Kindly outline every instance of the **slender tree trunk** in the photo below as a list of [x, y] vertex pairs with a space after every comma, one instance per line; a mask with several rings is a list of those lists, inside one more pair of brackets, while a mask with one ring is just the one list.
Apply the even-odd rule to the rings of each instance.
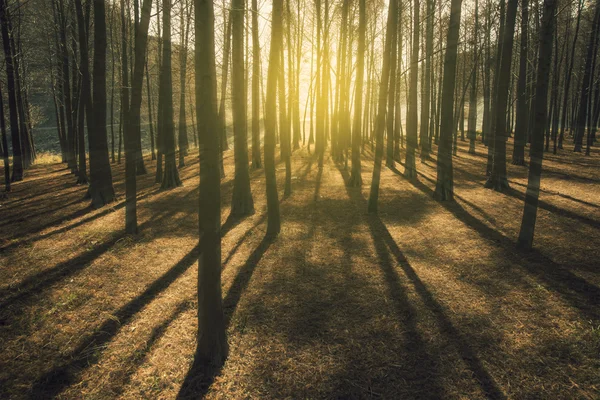
[[[189, 145], [187, 130], [186, 104], [186, 86], [187, 64], [187, 50], [190, 19], [190, 11], [186, 1], [182, 2], [181, 9], [180, 23], [181, 27], [180, 69], [180, 97], [178, 142], [179, 148], [179, 168], [185, 167], [185, 157], [188, 153]], [[187, 13], [187, 19], [183, 14]]]
[[245, 0], [232, 0], [231, 20], [232, 38], [232, 94], [234, 137], [234, 149], [235, 171], [231, 213], [236, 219], [254, 213], [254, 204], [251, 191], [248, 164], [248, 144], [246, 126], [246, 105], [244, 77], [244, 59], [243, 48], [244, 18]]
[[163, 94], [162, 114], [158, 117], [162, 117], [162, 142], [165, 160], [164, 173], [161, 185], [161, 190], [170, 189], [182, 185], [177, 168], [176, 156], [174, 124], [173, 97], [172, 72], [172, 53], [171, 30], [171, 4], [170, 0], [163, 0], [163, 33], [162, 37], [163, 43], [161, 83], [161, 90]]
[[519, 76], [517, 84], [517, 101], [516, 122], [512, 163], [514, 165], [525, 165], [525, 146], [527, 138], [529, 116], [528, 113], [527, 69], [528, 59], [528, 25], [529, 21], [528, 14], [528, 0], [522, 0], [521, 5], [521, 26], [520, 49], [519, 72]]
[[505, 27], [500, 45], [501, 47], [501, 61], [497, 72], [498, 78], [498, 89], [496, 107], [494, 114], [495, 120], [493, 161], [491, 173], [486, 183], [486, 187], [498, 191], [502, 191], [509, 187], [506, 172], [506, 142], [507, 138], [506, 127], [506, 115], [508, 99], [513, 46], [514, 32], [518, 2], [517, 0], [508, 0], [506, 12]]
[[430, 126], [429, 128], [430, 116], [430, 101], [431, 95], [430, 91], [432, 71], [433, 43], [433, 31], [434, 9], [432, 0], [426, 0], [426, 19], [425, 42], [425, 67], [422, 91], [423, 95], [421, 101], [421, 118], [420, 133], [421, 155], [421, 160], [424, 161], [428, 160], [430, 151], [429, 144]]
[[267, 196], [267, 215], [268, 219], [267, 232], [267, 236], [277, 236], [280, 231], [280, 218], [275, 166], [275, 135], [277, 120], [277, 106], [276, 102], [278, 78], [280, 73], [280, 54], [282, 50], [282, 46], [283, 28], [282, 24], [283, 0], [272, 0], [271, 40], [267, 81], [267, 89], [265, 105], [265, 138], [264, 153], [266, 186]]
[[577, 46], [576, 46], [578, 37], [581, 17], [581, 12], [583, 4], [583, 0], [578, 1], [578, 8], [576, 24], [571, 50], [570, 56], [567, 62], [567, 67], [565, 72], [564, 95], [562, 105], [562, 109], [561, 126], [558, 141], [558, 148], [563, 149], [564, 134], [568, 119], [567, 117], [570, 86], [574, 64], [576, 59], [575, 54]]
[[258, 10], [258, 0], [252, 0], [252, 44], [253, 48], [252, 53], [252, 136], [252, 166], [254, 169], [258, 169], [262, 167], [262, 163], [260, 151], [260, 70], [261, 57], [259, 35]]
[[579, 107], [575, 124], [575, 141], [574, 152], [581, 152], [583, 139], [585, 132], [588, 113], [588, 110], [592, 85], [594, 54], [598, 39], [598, 27], [600, 23], [600, 0], [596, 0], [594, 12], [594, 16], [589, 39], [583, 77], [580, 94]]
[[90, 78], [88, 57], [88, 36], [86, 31], [88, 28], [85, 23], [85, 19], [83, 13], [83, 6], [81, 0], [75, 0], [75, 5], [77, 17], [78, 32], [80, 55], [79, 71], [81, 78], [81, 84], [79, 98], [78, 125], [79, 164], [78, 169], [78, 184], [88, 184], [86, 161], [84, 116], [87, 118], [88, 128], [88, 132], [92, 126], [91, 122], [92, 105], [90, 85]]
[[385, 128], [386, 114], [386, 110], [388, 98], [387, 94], [389, 87], [390, 67], [393, 39], [397, 29], [397, 12], [398, 0], [389, 0], [388, 18], [384, 46], [383, 61], [378, 101], [378, 110], [376, 126], [376, 145], [374, 166], [369, 198], [368, 203], [368, 211], [372, 213], [376, 213], [378, 208], [379, 187], [381, 170], [381, 166], [383, 155], [383, 136]]
[[361, 148], [361, 133], [362, 97], [364, 81], [366, 29], [367, 22], [366, 7], [366, 0], [359, 0], [359, 15], [358, 38], [356, 85], [356, 90], [354, 106], [354, 116], [352, 134], [352, 163], [351, 174], [348, 186], [358, 187], [362, 185], [361, 166], [361, 160], [360, 156]]
[[220, 212], [220, 123], [217, 111], [217, 88], [214, 39], [214, 17], [213, 2], [209, 0], [195, 0], [195, 69], [196, 113], [202, 122], [199, 126], [200, 161], [199, 216], [200, 250], [198, 273], [198, 337], [195, 363], [208, 367], [218, 367], [224, 363], [228, 354], [228, 349], [221, 291], [221, 235]]
[[1, 139], [4, 167], [5, 192], [11, 192], [10, 166], [9, 157], [9, 153], [6, 129], [5, 122], [4, 110], [2, 90], [2, 85], [0, 85], [0, 127]]
[[9, 118], [11, 130], [11, 134], [13, 153], [13, 170], [11, 180], [14, 182], [23, 180], [23, 165], [18, 117], [16, 91], [14, 65], [14, 60], [12, 52], [10, 48], [9, 33], [9, 18], [7, 0], [0, 0], [0, 28], [2, 36], [4, 53], [6, 66], [7, 86], [9, 105]]
[[546, 124], [548, 88], [550, 69], [550, 64], [552, 57], [552, 42], [555, 19], [556, 0], [544, 0], [544, 12], [542, 25], [540, 33], [539, 57], [537, 74], [541, 79], [537, 79], [535, 94], [536, 99], [535, 120], [533, 128], [533, 138], [531, 152], [531, 162], [529, 171], [528, 182], [523, 215], [517, 246], [526, 249], [532, 249], [537, 212], [543, 156], [543, 135]]
[[418, 119], [418, 91], [417, 93], [418, 79], [419, 49], [419, 28], [420, 24], [419, 7], [419, 0], [414, 0], [413, 14], [413, 29], [412, 52], [410, 61], [409, 92], [409, 97], [406, 126], [407, 138], [407, 148], [405, 162], [405, 169], [404, 176], [409, 179], [415, 179], [417, 176], [417, 172], [415, 158], [415, 153], [417, 145]]
[[229, 149], [227, 137], [226, 118], [226, 102], [228, 78], [229, 60], [230, 56], [232, 28], [232, 13], [228, 12], [229, 16], [226, 23], [223, 55], [221, 75], [221, 93], [219, 111], [219, 119], [221, 122], [221, 152]]
[[398, 31], [397, 27], [398, 13], [398, 4], [395, 10], [396, 14], [392, 17], [396, 19], [395, 28], [390, 39], [391, 41], [391, 52], [389, 78], [388, 99], [386, 119], [387, 142], [386, 149], [386, 166], [391, 169], [395, 168], [393, 154], [394, 121], [394, 114], [395, 109], [394, 104], [396, 96], [395, 97], [396, 83], [396, 67], [399, 56], [397, 53], [397, 41]]
[[478, 91], [477, 82], [478, 84], [477, 74], [479, 55], [478, 36], [479, 32], [478, 19], [478, 0], [475, 0], [475, 18], [473, 32], [473, 71], [471, 77], [469, 103], [468, 126], [469, 150], [469, 154], [475, 154], [475, 147], [477, 132], [477, 115]]
[[146, 74], [146, 84], [148, 104], [148, 117], [150, 133], [151, 147], [151, 159], [156, 161], [155, 146], [155, 136], [154, 132], [153, 111], [152, 91], [151, 89], [149, 69], [149, 60], [147, 59], [145, 64]]
[[434, 195], [439, 201], [453, 200], [453, 173], [452, 146], [453, 130], [455, 130], [453, 115], [455, 88], [456, 83], [454, 78], [456, 75], [459, 34], [462, 0], [452, 0], [444, 64], [443, 87], [441, 97], [441, 118], [440, 135], [437, 162], [437, 180]]

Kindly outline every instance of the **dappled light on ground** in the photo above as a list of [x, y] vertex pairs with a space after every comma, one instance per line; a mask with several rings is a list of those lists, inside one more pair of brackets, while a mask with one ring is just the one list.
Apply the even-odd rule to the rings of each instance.
[[[545, 159], [534, 252], [522, 253], [515, 250], [527, 177], [525, 168], [509, 165], [511, 190], [503, 194], [484, 189], [485, 157], [467, 154], [463, 142], [454, 163], [456, 203], [438, 203], [432, 197], [436, 177], [435, 162], [418, 163], [419, 179], [413, 183], [402, 178], [403, 167], [383, 170], [378, 215], [367, 214], [368, 183], [361, 188], [345, 187], [350, 172], [327, 158], [321, 171], [315, 158], [302, 149], [292, 156], [292, 195], [281, 200], [282, 232], [276, 240], [266, 240], [266, 206], [263, 170], [251, 171], [256, 213], [236, 223], [226, 224], [232, 190], [233, 154], [225, 153], [226, 178], [222, 181], [223, 263], [223, 294], [230, 349], [228, 361], [202, 390], [208, 398], [580, 398], [595, 398], [599, 395], [600, 307], [600, 273], [595, 252], [600, 244], [600, 182], [599, 154], [587, 158], [568, 152]], [[77, 186], [62, 165], [33, 166], [26, 181], [15, 184], [10, 198], [2, 201], [0, 249], [0, 397], [32, 397], [56, 395], [66, 398], [185, 398], [183, 380], [195, 378], [190, 371], [195, 350], [198, 219], [198, 167], [195, 163], [180, 170], [183, 186], [167, 192], [159, 191], [152, 172], [139, 178], [139, 236], [123, 235], [124, 207], [123, 168], [114, 168], [118, 201], [99, 210], [88, 209], [84, 188]], [[372, 163], [368, 153], [363, 162], [363, 182], [370, 182]], [[278, 179], [284, 180], [284, 164], [277, 164]]]

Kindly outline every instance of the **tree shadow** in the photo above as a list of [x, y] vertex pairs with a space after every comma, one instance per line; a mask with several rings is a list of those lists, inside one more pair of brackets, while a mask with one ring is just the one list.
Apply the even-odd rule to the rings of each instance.
[[[256, 267], [274, 240], [272, 237], [265, 236], [257, 247], [248, 258], [237, 274], [227, 294], [223, 300], [223, 308], [225, 316], [225, 327], [228, 328], [242, 295], [247, 288]], [[193, 363], [187, 373], [183, 383], [177, 395], [177, 399], [203, 398], [210, 388], [216, 377], [220, 372], [223, 366], [205, 365], [195, 353]]]
[[[437, 202], [445, 209], [450, 212], [460, 221], [478, 233], [488, 241], [498, 244], [503, 256], [509, 259], [528, 273], [544, 283], [557, 292], [574, 307], [578, 309], [590, 318], [596, 320], [600, 319], [600, 289], [583, 278], [578, 276], [562, 265], [555, 262], [536, 249], [526, 251], [518, 249], [513, 241], [501, 232], [493, 229], [471, 214], [456, 202]], [[433, 191], [427, 186], [420, 182], [412, 182], [415, 187], [429, 196], [433, 196]]]
[[158, 325], [153, 328], [148, 339], [144, 343], [142, 348], [136, 350], [124, 361], [119, 369], [110, 373], [117, 381], [111, 389], [111, 395], [121, 395], [125, 388], [130, 382], [132, 376], [139, 367], [146, 361], [149, 354], [152, 350], [154, 346], [163, 336], [166, 332], [169, 326], [180, 316], [187, 311], [193, 308], [191, 299], [186, 299], [179, 302], [171, 314]]
[[[38, 235], [29, 239], [26, 239], [22, 241], [16, 241], [0, 248], [1, 251], [7, 251], [21, 246], [33, 244], [38, 241], [43, 240], [56, 235], [64, 233], [81, 226], [119, 210], [124, 208], [126, 204], [126, 201], [122, 201], [117, 203], [111, 203], [105, 206], [103, 210], [64, 227], [56, 229], [47, 233]], [[160, 193], [158, 190], [152, 190], [136, 198], [139, 201]], [[69, 220], [78, 218], [76, 217], [63, 218], [65, 219], [59, 223], [52, 223], [51, 226], [58, 225]], [[85, 209], [89, 212], [95, 210], [90, 206]], [[41, 228], [32, 233], [43, 231], [46, 227]], [[144, 225], [143, 223], [140, 227]]]
[[[566, 194], [550, 190], [540, 189], [541, 192], [546, 193], [550, 195], [558, 196], [584, 205], [595, 208], [600, 209], [600, 205], [576, 198]], [[508, 182], [512, 185], [515, 185], [526, 188], [528, 184], [525, 184], [511, 180], [511, 181]]]
[[200, 248], [198, 244], [188, 254], [159, 278], [152, 283], [145, 291], [127, 303], [114, 313], [112, 318], [106, 320], [90, 335], [81, 341], [77, 348], [64, 357], [67, 360], [44, 374], [34, 382], [28, 397], [32, 399], [53, 398], [67, 387], [75, 383], [83, 371], [98, 362], [106, 344], [110, 342], [124, 326], [130, 322], [132, 318], [184, 273], [198, 260]]
[[[488, 398], [497, 399], [502, 399], [506, 397], [469, 344], [469, 342], [455, 326], [447, 316], [444, 308], [436, 299], [419, 277], [402, 252], [385, 225], [377, 215], [369, 214], [366, 218], [379, 257], [381, 261], [380, 266], [385, 275], [390, 295], [396, 304], [399, 315], [407, 315], [406, 323], [412, 345], [420, 349], [418, 353], [427, 354], [426, 347], [419, 335], [415, 324], [416, 310], [406, 295], [406, 289], [402, 287], [398, 273], [390, 261], [389, 257], [390, 253], [413, 286], [423, 302], [435, 317], [440, 328], [449, 341], [453, 343], [460, 356], [471, 371]], [[416, 360], [414, 371], [420, 376], [428, 376], [435, 367], [435, 363], [431, 360]], [[354, 192], [348, 188], [347, 192], [352, 201], [361, 204], [366, 210], [367, 202], [361, 192]], [[435, 381], [428, 385], [429, 390], [434, 390], [433, 398], [443, 398], [443, 388], [435, 386]], [[408, 180], [418, 187], [427, 187], [422, 183], [415, 180]], [[422, 366], [426, 367], [419, 372]]]
[[[596, 229], [600, 229], [600, 221], [595, 220], [584, 216], [563, 208], [560, 208], [543, 200], [539, 199], [538, 202], [538, 207], [555, 214], [575, 220], [590, 226]], [[511, 188], [509, 188], [502, 193], [524, 202], [525, 200], [525, 194], [522, 193]]]

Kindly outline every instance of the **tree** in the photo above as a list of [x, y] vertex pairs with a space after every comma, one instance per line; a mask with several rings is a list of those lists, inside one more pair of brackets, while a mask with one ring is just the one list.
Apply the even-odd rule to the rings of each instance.
[[213, 2], [209, 0], [195, 0], [195, 70], [196, 112], [199, 120], [204, 122], [198, 126], [200, 153], [199, 221], [200, 251], [198, 270], [198, 334], [196, 356], [196, 362], [208, 366], [221, 366], [228, 356], [228, 348], [222, 302], [221, 282], [220, 181], [219, 153], [220, 149], [220, 124], [217, 112], [217, 90], [214, 41], [214, 17]]
[[172, 54], [171, 31], [171, 0], [163, 0], [163, 33], [162, 37], [163, 41], [162, 51], [161, 82], [160, 88], [163, 100], [160, 118], [162, 129], [162, 142], [165, 160], [164, 173], [161, 185], [161, 189], [168, 189], [180, 186], [182, 185], [177, 168], [176, 157], [173, 102], [172, 71]]
[[88, 56], [88, 36], [86, 32], [87, 28], [83, 12], [82, 0], [75, 0], [75, 6], [77, 18], [79, 45], [80, 61], [79, 66], [81, 78], [81, 86], [79, 96], [78, 125], [78, 154], [79, 158], [78, 175], [77, 184], [88, 184], [86, 165], [86, 161], [84, 119], [87, 114], [88, 123], [88, 127], [93, 126], [89, 122], [92, 109], [92, 104], [90, 89], [90, 80]]
[[577, 47], [576, 45], [578, 37], [581, 17], [581, 12], [583, 4], [583, 0], [579, 0], [578, 5], [578, 9], [574, 37], [572, 41], [571, 51], [569, 59], [567, 61], [567, 67], [565, 70], [565, 79], [564, 83], [562, 109], [561, 122], [561, 126], [558, 139], [558, 148], [563, 149], [564, 132], [566, 127], [569, 96], [569, 92], [573, 69], [576, 59], [575, 54]]
[[415, 157], [415, 153], [417, 145], [418, 119], [418, 98], [417, 87], [418, 83], [419, 45], [420, 30], [419, 25], [419, 0], [414, 0], [413, 14], [413, 37], [410, 62], [409, 83], [408, 106], [406, 127], [407, 137], [407, 148], [405, 160], [405, 170], [404, 175], [409, 179], [413, 179], [417, 177]]
[[522, 222], [516, 246], [526, 249], [531, 249], [533, 241], [539, 195], [543, 156], [543, 137], [547, 121], [547, 102], [553, 39], [553, 32], [556, 18], [555, 13], [557, 0], [544, 0], [544, 11], [542, 25], [540, 33], [537, 78], [535, 93], [536, 98], [535, 107], [535, 114], [531, 152], [531, 159]]
[[525, 156], [524, 151], [527, 138], [529, 115], [528, 117], [527, 80], [528, 48], [528, 26], [529, 20], [528, 15], [528, 0], [522, 0], [521, 5], [521, 25], [520, 48], [519, 75], [517, 85], [517, 107], [514, 145], [512, 161], [512, 165], [525, 165]]
[[506, 116], [510, 83], [510, 79], [514, 33], [518, 0], [508, 0], [505, 19], [505, 26], [499, 42], [500, 52], [500, 62], [499, 67], [496, 73], [498, 77], [497, 82], [497, 93], [494, 116], [495, 122], [493, 133], [493, 161], [490, 175], [485, 185], [486, 187], [498, 191], [502, 191], [509, 188], [506, 172], [506, 139], [507, 141]]
[[271, 40], [267, 80], [267, 89], [265, 107], [265, 139], [264, 150], [265, 172], [267, 199], [267, 213], [268, 219], [267, 232], [267, 236], [273, 237], [278, 235], [280, 231], [280, 218], [275, 166], [275, 136], [277, 120], [276, 114], [277, 110], [276, 98], [277, 96], [277, 87], [280, 71], [280, 55], [282, 48], [283, 29], [282, 22], [283, 0], [273, 0], [272, 9], [271, 34]]
[[367, 23], [366, 8], [366, 0], [359, 0], [359, 21], [358, 34], [357, 67], [354, 112], [354, 118], [352, 132], [352, 166], [350, 179], [348, 183], [351, 186], [357, 187], [362, 185], [361, 166], [360, 152], [361, 136], [362, 127], [361, 126], [362, 101], [363, 85], [364, 81], [365, 57], [366, 27]]
[[142, 97], [142, 88], [144, 72], [145, 57], [147, 42], [147, 35], [149, 24], [152, 5], [152, 0], [144, 0], [142, 6], [141, 19], [137, 26], [138, 31], [135, 35], [135, 49], [134, 66], [131, 89], [131, 103], [127, 108], [127, 116], [125, 120], [125, 146], [126, 168], [126, 233], [137, 233], [137, 223], [136, 198], [137, 194], [136, 179], [136, 142], [137, 136], [135, 132], [140, 130], [140, 113]]
[[389, 78], [388, 99], [386, 121], [387, 140], [386, 153], [386, 166], [391, 169], [395, 168], [394, 161], [393, 147], [394, 129], [394, 120], [395, 110], [394, 103], [396, 99], [395, 93], [396, 87], [396, 71], [397, 61], [402, 56], [397, 54], [398, 46], [397, 47], [398, 33], [397, 25], [398, 15], [397, 6], [396, 8], [394, 17], [396, 20], [395, 30], [391, 32], [391, 52]]
[[433, 31], [434, 9], [432, 0], [426, 0], [426, 19], [425, 42], [425, 64], [421, 103], [421, 117], [420, 134], [421, 156], [422, 161], [429, 159], [429, 153], [430, 151], [429, 144], [430, 126], [429, 128], [430, 116], [430, 108], [432, 69], [433, 45]]
[[[191, 13], [186, 1], [181, 2], [180, 19], [181, 34], [180, 45], [180, 100], [178, 132], [179, 158], [179, 167], [181, 168], [185, 166], [185, 157], [188, 153], [189, 145], [187, 129], [186, 106], [186, 86], [187, 64], [187, 48], [188, 44], [189, 28], [191, 20]], [[185, 14], [187, 11], [187, 18], [185, 18]]]
[[9, 14], [7, 0], [0, 0], [0, 28], [2, 36], [6, 67], [8, 96], [9, 104], [9, 118], [11, 130], [11, 134], [13, 153], [13, 171], [11, 180], [14, 182], [23, 180], [23, 165], [18, 116], [14, 64], [14, 60], [10, 45], [9, 34]]
[[252, 167], [258, 169], [262, 167], [260, 148], [260, 63], [261, 59], [260, 52], [258, 13], [258, 0], [252, 0], [252, 80]]
[[469, 146], [469, 154], [475, 154], [475, 145], [477, 133], [477, 105], [478, 101], [477, 78], [478, 74], [477, 74], [479, 55], [478, 36], [479, 32], [478, 7], [478, 0], [475, 0], [475, 5], [474, 18], [475, 18], [473, 30], [473, 70], [471, 76], [469, 102], [468, 127], [468, 135], [470, 143]]
[[244, 53], [243, 49], [244, 17], [245, 0], [232, 0], [231, 20], [232, 30], [232, 105], [234, 132], [234, 148], [235, 170], [231, 215], [237, 218], [245, 216], [254, 212], [254, 205], [251, 191], [248, 164], [248, 149], [246, 125], [246, 104], [244, 78]]
[[443, 86], [441, 96], [441, 118], [440, 135], [437, 162], [437, 177], [436, 188], [434, 194], [435, 198], [441, 201], [453, 200], [453, 176], [452, 145], [453, 131], [455, 128], [453, 114], [455, 87], [455, 82], [458, 46], [461, 14], [462, 0], [452, 0], [444, 63], [443, 82]]
[[[598, 42], [600, 19], [600, 0], [595, 0], [594, 17], [591, 28], [590, 37], [588, 42], [586, 59], [585, 63], [578, 110], [575, 126], [575, 141], [574, 152], [582, 152], [582, 144], [585, 131], [589, 107], [588, 103], [591, 96], [593, 69], [593, 64], [595, 60], [595, 50]], [[587, 128], [591, 129], [591, 125]]]
[[10, 174], [10, 170], [9, 153], [7, 137], [5, 122], [4, 110], [2, 90], [2, 86], [0, 83], [0, 126], [1, 142], [2, 154], [4, 166], [5, 192], [10, 192], [11, 188]]
[[89, 193], [93, 207], [98, 208], [113, 201], [115, 195], [113, 187], [108, 148], [106, 124], [106, 52], [107, 46], [105, 12], [105, 3], [101, 0], [93, 0], [94, 22], [94, 44], [92, 100], [92, 107], [93, 113], [87, 124], [92, 123], [93, 128], [88, 130], [90, 170], [90, 182]]
[[382, 71], [379, 92], [377, 118], [375, 132], [376, 139], [375, 160], [368, 204], [368, 211], [372, 213], [377, 212], [378, 207], [379, 185], [383, 152], [383, 136], [385, 128], [387, 100], [388, 100], [387, 92], [389, 88], [390, 66], [392, 49], [393, 37], [396, 31], [397, 17], [397, 6], [398, 0], [389, 0], [389, 6], [387, 24], [384, 47]]

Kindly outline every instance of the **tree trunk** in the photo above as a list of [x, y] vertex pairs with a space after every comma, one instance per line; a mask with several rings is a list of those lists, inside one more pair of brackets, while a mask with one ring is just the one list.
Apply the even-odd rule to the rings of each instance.
[[2, 36], [6, 67], [8, 96], [9, 102], [9, 118], [11, 130], [11, 134], [13, 153], [13, 171], [11, 180], [14, 182], [23, 180], [23, 163], [19, 127], [17, 106], [14, 64], [13, 54], [10, 48], [9, 31], [9, 22], [8, 5], [6, 0], [0, 0], [0, 27]]
[[90, 79], [88, 55], [88, 36], [87, 32], [88, 26], [86, 26], [83, 11], [82, 0], [75, 0], [75, 5], [77, 18], [80, 60], [79, 67], [79, 71], [81, 78], [81, 84], [79, 96], [78, 127], [79, 163], [77, 184], [88, 184], [86, 163], [85, 134], [84, 117], [87, 117], [88, 133], [93, 124], [90, 123], [92, 111], [92, 104], [90, 89]]
[[471, 77], [469, 103], [468, 126], [469, 150], [469, 154], [475, 154], [475, 146], [477, 134], [477, 105], [478, 101], [477, 97], [478, 93], [477, 86], [477, 73], [479, 56], [478, 35], [478, 1], [475, 0], [475, 19], [473, 33], [473, 71]]
[[543, 21], [540, 33], [538, 69], [537, 75], [541, 78], [537, 80], [535, 94], [536, 99], [535, 106], [535, 113], [536, 117], [534, 121], [531, 154], [531, 160], [522, 221], [517, 246], [526, 249], [531, 249], [533, 241], [539, 195], [543, 156], [543, 136], [546, 125], [548, 88], [550, 69], [550, 64], [552, 57], [552, 44], [556, 4], [556, 0], [545, 0]]
[[528, 0], [522, 0], [521, 7], [522, 14], [521, 19], [519, 74], [517, 85], [517, 102], [516, 121], [512, 162], [513, 165], [525, 165], [525, 146], [527, 138], [529, 116], [528, 115], [527, 67], [528, 59], [528, 25], [529, 21], [528, 14]]
[[588, 103], [590, 100], [590, 94], [592, 86], [592, 80], [593, 70], [592, 65], [594, 61], [594, 52], [597, 45], [598, 31], [598, 26], [600, 23], [600, 0], [596, 0], [595, 5], [594, 17], [591, 29], [590, 36], [587, 48], [587, 54], [585, 64], [578, 111], [575, 126], [575, 141], [574, 152], [581, 152], [583, 139], [585, 132], [588, 113]]
[[161, 187], [163, 190], [181, 186], [181, 182], [177, 168], [176, 156], [174, 124], [173, 97], [172, 72], [172, 53], [171, 30], [171, 4], [170, 0], [163, 0], [163, 33], [162, 37], [163, 43], [161, 83], [161, 90], [163, 94], [162, 114], [158, 117], [162, 117], [162, 141], [165, 160], [164, 171]]
[[214, 44], [214, 17], [213, 2], [209, 0], [195, 0], [195, 70], [196, 112], [201, 123], [198, 127], [199, 133], [200, 157], [199, 217], [200, 251], [198, 271], [198, 332], [196, 356], [196, 362], [207, 367], [218, 367], [224, 363], [228, 354], [228, 349], [222, 301], [221, 283], [220, 180], [219, 154], [220, 150], [220, 124], [217, 112], [217, 87]]
[[500, 45], [501, 47], [501, 61], [497, 72], [498, 78], [498, 90], [496, 104], [496, 109], [494, 115], [496, 122], [494, 132], [494, 147], [492, 168], [491, 173], [485, 186], [494, 190], [499, 191], [509, 188], [506, 172], [506, 142], [507, 138], [506, 125], [506, 115], [510, 82], [510, 78], [513, 46], [514, 32], [517, 10], [518, 0], [508, 0], [506, 12], [505, 27]]
[[262, 163], [260, 151], [260, 70], [260, 64], [261, 60], [259, 36], [258, 9], [258, 0], [252, 0], [252, 81], [252, 166], [254, 169], [258, 169], [262, 167]]
[[423, 95], [421, 99], [421, 118], [420, 133], [421, 155], [421, 160], [424, 161], [428, 160], [430, 151], [429, 144], [430, 126], [429, 128], [430, 116], [430, 109], [432, 65], [433, 49], [433, 26], [434, 16], [432, 0], [426, 0], [426, 19], [425, 42], [425, 67], [422, 91]]
[[246, 126], [246, 105], [244, 75], [244, 57], [243, 50], [244, 18], [245, 0], [232, 0], [231, 20], [232, 34], [232, 105], [234, 132], [234, 149], [235, 173], [231, 212], [232, 217], [239, 218], [254, 213], [254, 205], [250, 185], [248, 162], [248, 146]]
[[[180, 100], [178, 132], [179, 158], [179, 168], [185, 167], [185, 157], [188, 153], [189, 145], [187, 130], [186, 103], [186, 86], [187, 64], [187, 50], [190, 19], [190, 12], [187, 5], [187, 0], [181, 3], [180, 18], [181, 33], [180, 60]], [[186, 11], [188, 13], [187, 20], [184, 15]]]
[[409, 179], [415, 179], [417, 176], [417, 172], [415, 158], [415, 153], [417, 145], [418, 121], [418, 94], [417, 90], [418, 82], [419, 46], [419, 33], [420, 27], [419, 4], [419, 0], [414, 0], [413, 32], [412, 49], [409, 82], [409, 98], [406, 124], [407, 140], [407, 148], [405, 162], [405, 169], [404, 176]]
[[436, 188], [434, 194], [435, 198], [441, 201], [453, 200], [453, 173], [452, 146], [453, 130], [455, 130], [453, 115], [455, 88], [456, 83], [454, 78], [456, 75], [456, 70], [462, 0], [452, 0], [444, 64], [443, 83], [441, 98], [441, 118], [440, 135], [437, 162], [437, 177]]
[[0, 84], [0, 128], [2, 149], [4, 166], [5, 192], [9, 193], [11, 189], [10, 170], [9, 153], [7, 137], [5, 122], [4, 110], [2, 90], [2, 86]]
[[359, 0], [359, 15], [358, 38], [358, 42], [356, 83], [354, 109], [354, 116], [352, 134], [352, 161], [351, 174], [348, 186], [358, 187], [362, 185], [361, 166], [360, 152], [361, 150], [361, 130], [362, 101], [364, 80], [365, 58], [366, 27], [367, 23], [366, 8], [366, 0]]
[[277, 236], [280, 231], [280, 218], [275, 166], [275, 135], [277, 120], [277, 106], [276, 102], [278, 79], [280, 72], [280, 54], [282, 50], [282, 43], [283, 31], [282, 22], [283, 0], [273, 0], [272, 7], [272, 29], [267, 81], [267, 87], [265, 107], [265, 138], [264, 153], [267, 202], [267, 213], [268, 219], [267, 232], [267, 236]]
[[386, 116], [386, 110], [388, 98], [387, 93], [389, 89], [390, 66], [393, 40], [393, 36], [397, 33], [397, 14], [398, 0], [389, 0], [389, 6], [386, 33], [384, 45], [383, 60], [378, 102], [378, 110], [376, 126], [376, 145], [374, 166], [369, 198], [368, 203], [368, 211], [376, 214], [378, 207], [379, 186], [383, 153], [383, 137], [385, 128]]

